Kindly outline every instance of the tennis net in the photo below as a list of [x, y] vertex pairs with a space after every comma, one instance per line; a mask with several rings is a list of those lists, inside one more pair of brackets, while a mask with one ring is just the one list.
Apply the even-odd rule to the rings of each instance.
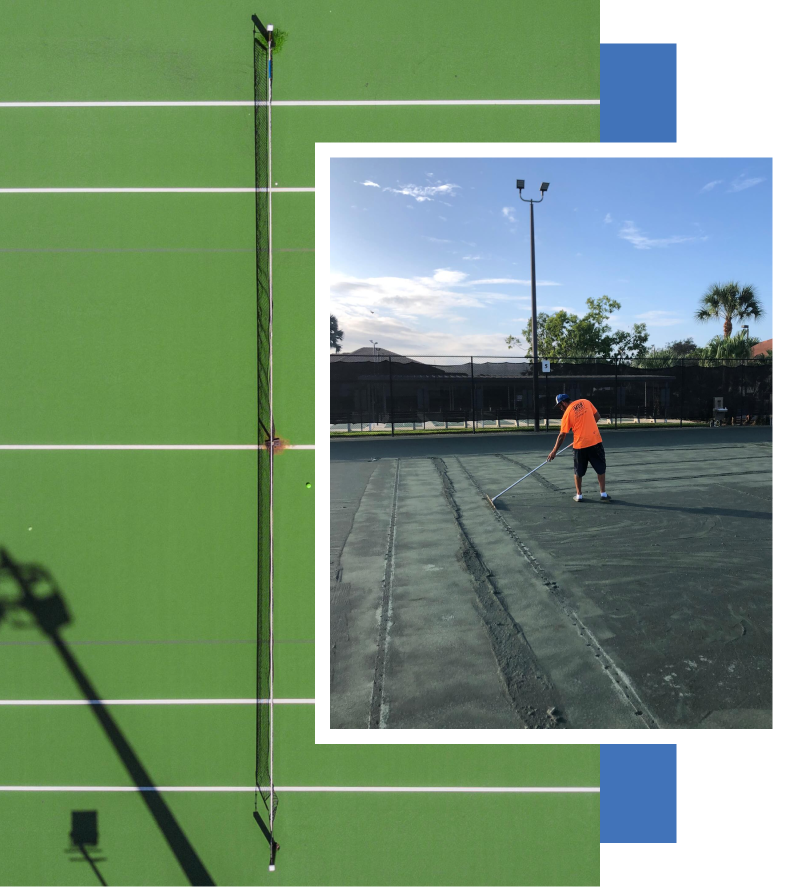
[[258, 398], [258, 542], [257, 597], [256, 793], [255, 812], [260, 801], [265, 805], [273, 859], [273, 824], [277, 803], [273, 780], [273, 481], [274, 432], [272, 392], [272, 317], [273, 313], [271, 243], [271, 63], [272, 35], [253, 17], [254, 64], [255, 195], [256, 207], [257, 378]]

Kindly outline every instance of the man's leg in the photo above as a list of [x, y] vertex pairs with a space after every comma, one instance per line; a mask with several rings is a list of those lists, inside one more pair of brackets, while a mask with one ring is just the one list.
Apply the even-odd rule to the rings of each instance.
[[578, 494], [579, 496], [582, 492], [581, 488], [582, 484], [582, 478], [575, 473], [574, 477], [577, 495]]
[[605, 493], [605, 474], [598, 474], [598, 478], [600, 493]]

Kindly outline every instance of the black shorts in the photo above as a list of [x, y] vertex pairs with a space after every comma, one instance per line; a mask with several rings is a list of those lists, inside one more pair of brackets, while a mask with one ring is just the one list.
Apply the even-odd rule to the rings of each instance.
[[574, 473], [581, 478], [585, 475], [589, 462], [597, 475], [605, 474], [606, 470], [606, 461], [604, 448], [601, 442], [590, 447], [574, 449]]

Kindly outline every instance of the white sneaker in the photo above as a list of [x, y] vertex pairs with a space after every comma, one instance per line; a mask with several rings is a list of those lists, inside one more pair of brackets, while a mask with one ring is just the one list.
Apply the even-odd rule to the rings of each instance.
[[604, 501], [609, 501], [610, 497], [607, 492], [605, 492], [600, 494], [600, 498]]
[[574, 501], [579, 501], [577, 502], [583, 501], [583, 497], [582, 494], [577, 494], [573, 497]]

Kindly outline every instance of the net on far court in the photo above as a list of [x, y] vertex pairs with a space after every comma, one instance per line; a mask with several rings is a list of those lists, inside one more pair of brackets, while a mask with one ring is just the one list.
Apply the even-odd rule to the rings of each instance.
[[[273, 515], [273, 477], [274, 433], [272, 391], [272, 316], [273, 312], [271, 250], [271, 51], [273, 47], [273, 35], [253, 16], [254, 66], [255, 192], [256, 206], [257, 374], [258, 402], [258, 518], [257, 623], [256, 762], [255, 817], [264, 829], [271, 846], [271, 868], [274, 855], [273, 825], [277, 802], [273, 781]], [[261, 800], [268, 815], [261, 817], [257, 811]]]

